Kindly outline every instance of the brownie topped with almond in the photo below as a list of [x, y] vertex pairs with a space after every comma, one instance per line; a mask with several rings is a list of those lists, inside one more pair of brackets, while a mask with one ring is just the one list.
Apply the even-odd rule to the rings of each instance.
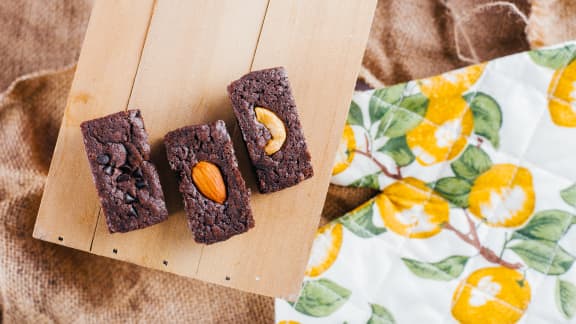
[[233, 236], [247, 231], [254, 226], [254, 221], [249, 203], [250, 193], [240, 173], [231, 140], [223, 121], [219, 120], [214, 123], [184, 127], [173, 131], [167, 134], [164, 139], [170, 168], [176, 172], [179, 182], [179, 190], [182, 195], [190, 229], [193, 233], [196, 242], [210, 244], [228, 239]]

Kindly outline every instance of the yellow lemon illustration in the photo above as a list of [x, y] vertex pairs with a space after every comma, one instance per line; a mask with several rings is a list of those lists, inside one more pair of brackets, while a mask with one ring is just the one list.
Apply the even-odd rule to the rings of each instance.
[[333, 176], [344, 171], [351, 163], [354, 158], [354, 150], [356, 147], [356, 143], [353, 129], [347, 124], [344, 129], [336, 155], [335, 162], [332, 173]]
[[492, 323], [496, 324], [515, 323], [520, 319], [527, 308], [531, 299], [531, 289], [529, 284], [520, 272], [504, 267], [492, 267], [478, 270], [472, 273], [466, 280], [461, 282], [454, 293], [452, 303], [452, 313], [455, 319], [463, 323], [480, 323], [485, 324]]
[[459, 95], [466, 91], [475, 83], [476, 83], [481, 76], [486, 66], [485, 62], [484, 64], [480, 64], [471, 66], [425, 79], [423, 79], [418, 82], [420, 87], [421, 92], [425, 94], [429, 99]]
[[317, 277], [333, 265], [338, 255], [342, 244], [343, 234], [342, 225], [338, 223], [330, 223], [324, 226], [323, 226], [317, 231], [311, 253], [305, 275], [311, 277]]
[[449, 221], [449, 204], [442, 198], [436, 194], [421, 181], [414, 178], [407, 178], [389, 185], [375, 199], [380, 212], [381, 217], [386, 227], [390, 230], [400, 235], [412, 238], [425, 238], [433, 236], [441, 231], [441, 225]]
[[482, 219], [490, 226], [499, 227], [514, 227], [522, 225], [531, 215], [534, 209], [535, 199], [535, 194], [533, 186], [532, 175], [528, 169], [511, 164], [498, 164], [493, 166], [487, 171], [479, 176], [474, 182], [469, 197], [469, 209], [477, 218]]
[[277, 323], [279, 324], [300, 324], [300, 322], [292, 320], [282, 320]]
[[466, 102], [460, 94], [455, 96], [430, 99], [424, 121], [406, 134], [406, 140], [409, 147], [421, 165], [431, 165], [455, 158], [465, 147], [467, 142], [467, 138], [473, 130], [474, 126], [473, 115]]
[[576, 127], [576, 59], [565, 68], [557, 70], [553, 77], [548, 90], [549, 100], [549, 110], [552, 120], [556, 125], [568, 127]]

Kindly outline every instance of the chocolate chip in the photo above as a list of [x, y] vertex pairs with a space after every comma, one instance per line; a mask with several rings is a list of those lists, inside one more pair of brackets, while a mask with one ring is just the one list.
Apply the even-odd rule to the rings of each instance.
[[105, 165], [109, 163], [110, 159], [110, 157], [106, 154], [101, 154], [97, 156], [96, 161], [97, 163], [101, 165]]
[[129, 204], [135, 202], [133, 201], [137, 201], [136, 200], [133, 196], [128, 193], [126, 193], [125, 196], [125, 202]]
[[142, 178], [143, 176], [142, 172], [140, 168], [136, 169], [132, 174], [134, 176], [138, 178]]
[[129, 173], [131, 172], [131, 168], [130, 165], [126, 164], [125, 164], [121, 166], [120, 165], [119, 170], [123, 173]]
[[131, 206], [130, 213], [129, 213], [131, 216], [138, 217], [138, 215], [137, 210], [133, 207], [135, 206]]
[[127, 181], [130, 179], [130, 176], [126, 174], [122, 174], [120, 175], [116, 178], [117, 183], [118, 182], [122, 182]]
[[113, 168], [111, 166], [107, 166], [103, 168], [103, 171], [108, 175], [112, 175], [113, 171]]
[[141, 179], [140, 179], [135, 182], [135, 186], [139, 189], [146, 187], [147, 185], [145, 181]]

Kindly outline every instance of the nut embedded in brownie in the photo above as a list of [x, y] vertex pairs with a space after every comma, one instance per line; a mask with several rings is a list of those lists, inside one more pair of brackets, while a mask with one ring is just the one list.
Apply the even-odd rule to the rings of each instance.
[[239, 170], [232, 143], [223, 121], [220, 120], [210, 124], [183, 127], [166, 134], [164, 141], [170, 166], [177, 173], [179, 181], [179, 189], [183, 197], [189, 226], [194, 235], [195, 242], [210, 244], [225, 240], [235, 235], [245, 232], [255, 226], [249, 202], [250, 192], [247, 188]]
[[254, 169], [256, 173], [259, 191], [265, 193], [277, 191], [294, 185], [313, 176], [310, 154], [305, 141], [291, 89], [285, 69], [280, 67], [248, 73], [228, 86], [228, 91], [232, 104], [233, 110], [239, 125]]
[[156, 168], [149, 160], [150, 150], [143, 121], [139, 110], [128, 110], [92, 120], [83, 122], [81, 126], [85, 148], [108, 228], [111, 233], [118, 232], [126, 232], [146, 227], [166, 220], [168, 215], [161, 186]]

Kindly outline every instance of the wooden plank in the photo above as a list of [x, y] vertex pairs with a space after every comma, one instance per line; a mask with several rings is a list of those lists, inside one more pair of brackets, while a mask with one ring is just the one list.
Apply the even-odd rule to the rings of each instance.
[[236, 240], [212, 246], [204, 250], [198, 272], [198, 278], [262, 294], [294, 298], [299, 291], [309, 252], [327, 190], [334, 156], [344, 124], [369, 31], [376, 0], [344, 0], [340, 1], [324, 0], [271, 0], [269, 5], [252, 68], [254, 70], [281, 65], [286, 67], [294, 92], [305, 135], [311, 152], [315, 176], [297, 186], [276, 193], [264, 195], [253, 194], [252, 204], [256, 219], [256, 228], [248, 235], [241, 236]]
[[91, 183], [91, 177], [83, 146], [79, 125], [83, 121], [124, 109], [127, 104], [153, 8], [153, 0], [102, 0], [96, 2], [93, 9], [76, 73], [68, 100], [49, 172], [33, 235], [36, 238], [88, 251], [90, 247], [100, 208], [95, 189]]
[[170, 212], [169, 221], [139, 231], [118, 235], [109, 234], [103, 217], [98, 224], [92, 251], [94, 253], [188, 276], [195, 277], [203, 247], [195, 243], [187, 226], [180, 195], [178, 191], [175, 177], [166, 160], [162, 139], [167, 132], [186, 125], [209, 122], [218, 119], [224, 119], [229, 125], [234, 122], [226, 91], [227, 84], [234, 78], [249, 71], [268, 3], [267, 0], [238, 1], [233, 0], [196, 1], [182, 0], [158, 0], [130, 101], [128, 107], [141, 109], [149, 136], [154, 161], [158, 168]]

